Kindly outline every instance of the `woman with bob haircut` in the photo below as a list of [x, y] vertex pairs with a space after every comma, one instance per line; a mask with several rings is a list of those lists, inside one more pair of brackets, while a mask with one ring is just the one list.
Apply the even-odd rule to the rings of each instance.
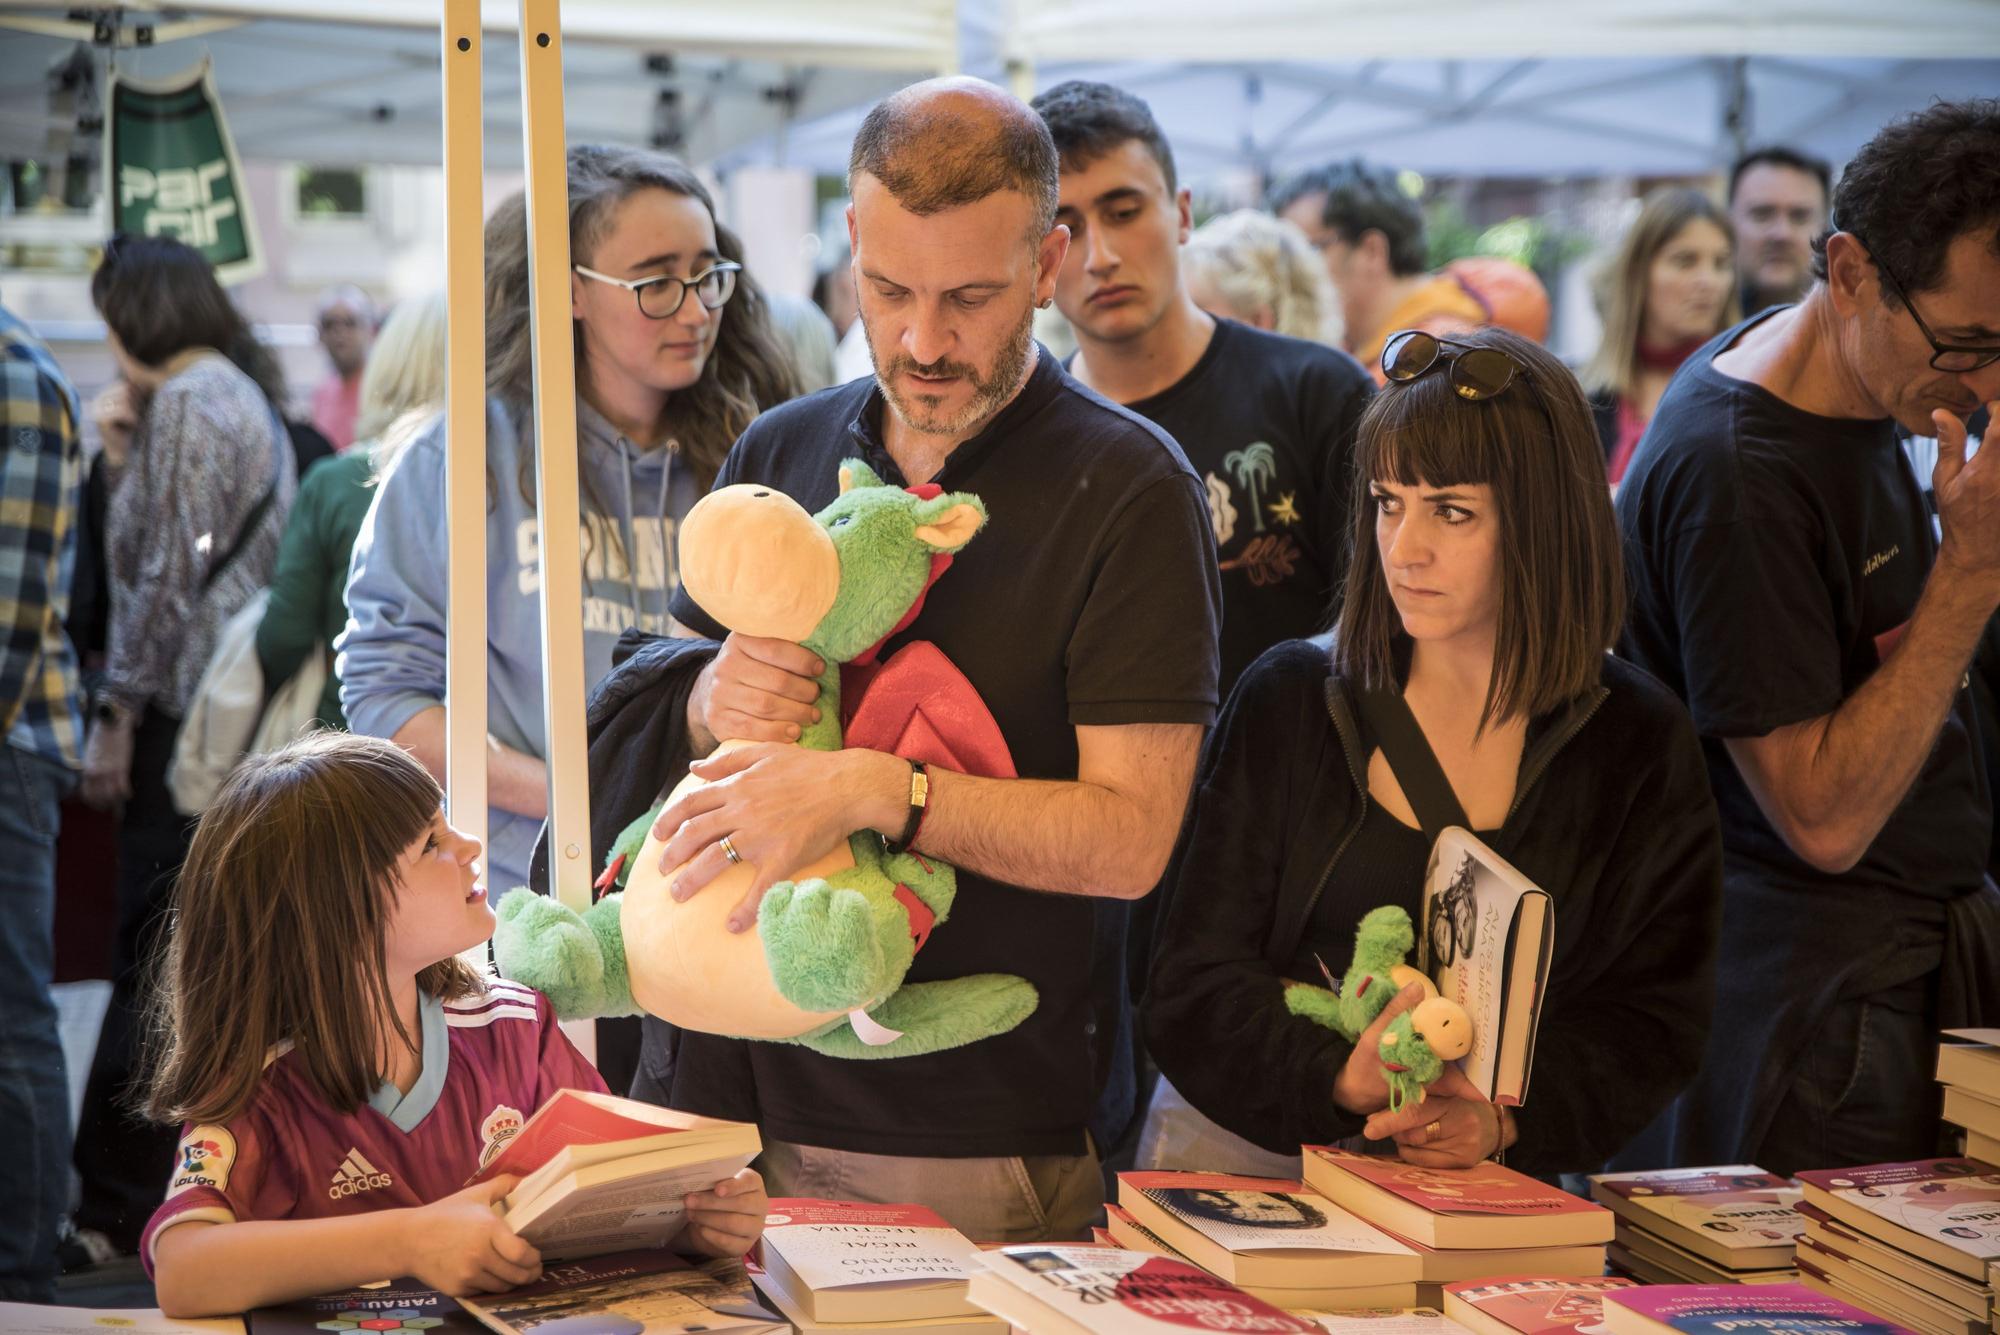
[[[1609, 655], [1626, 605], [1620, 549], [1589, 411], [1573, 376], [1540, 346], [1501, 330], [1444, 339], [1404, 330], [1384, 346], [1385, 386], [1358, 424], [1356, 522], [1346, 595], [1331, 641], [1291, 641], [1266, 652], [1239, 682], [1207, 746], [1189, 823], [1165, 883], [1173, 896], [1151, 975], [1145, 1034], [1162, 1073], [1196, 1111], [1274, 1155], [1363, 1136], [1424, 1167], [1464, 1167], [1504, 1151], [1521, 1170], [1543, 1176], [1598, 1167], [1646, 1125], [1694, 1075], [1708, 1027], [1720, 901], [1719, 831], [1698, 740], [1682, 707], [1656, 680]], [[1387, 1020], [1420, 998], [1413, 984], [1355, 1044], [1285, 1008], [1285, 981], [1324, 982], [1318, 960], [1343, 973], [1361, 916], [1388, 903], [1418, 915], [1430, 844], [1361, 707], [1366, 691], [1406, 703], [1473, 831], [1553, 898], [1554, 951], [1525, 1107], [1495, 1107], [1451, 1067], [1423, 1102], [1390, 1114], [1375, 1043]]]

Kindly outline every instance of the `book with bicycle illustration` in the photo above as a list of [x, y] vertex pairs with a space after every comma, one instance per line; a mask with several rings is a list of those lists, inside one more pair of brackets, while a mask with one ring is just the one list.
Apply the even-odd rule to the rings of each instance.
[[1553, 947], [1554, 915], [1550, 896], [1469, 831], [1454, 826], [1443, 829], [1434, 845], [1426, 877], [1419, 967], [1435, 981], [1441, 995], [1458, 1002], [1472, 1019], [1472, 1047], [1459, 1064], [1470, 1082], [1495, 1103], [1519, 1107], [1525, 1102], [1535, 1039]]

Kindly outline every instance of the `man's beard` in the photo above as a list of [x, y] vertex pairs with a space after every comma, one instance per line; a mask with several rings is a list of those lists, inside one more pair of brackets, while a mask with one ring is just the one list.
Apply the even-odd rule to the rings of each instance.
[[[871, 358], [875, 365], [877, 381], [892, 409], [908, 429], [924, 435], [957, 436], [969, 431], [1004, 405], [1022, 382], [1032, 355], [1033, 307], [1029, 307], [1004, 344], [990, 373], [984, 374], [971, 364], [944, 359], [921, 365], [899, 350], [885, 369], [878, 360], [865, 312], [861, 317]], [[949, 416], [941, 416], [938, 409], [942, 396], [919, 394], [906, 395], [898, 388], [898, 377], [907, 372], [933, 376], [959, 376], [972, 386], [973, 394], [964, 408]]]

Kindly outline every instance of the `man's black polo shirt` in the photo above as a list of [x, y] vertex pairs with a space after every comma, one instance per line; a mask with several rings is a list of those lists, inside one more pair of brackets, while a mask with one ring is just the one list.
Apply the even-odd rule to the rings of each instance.
[[[1075, 726], [1213, 722], [1217, 706], [1218, 574], [1202, 486], [1169, 435], [1079, 385], [1042, 349], [1026, 387], [980, 434], [956, 447], [935, 479], [905, 479], [882, 443], [883, 398], [870, 378], [776, 407], [756, 420], [734, 447], [715, 482], [772, 485], [814, 512], [835, 499], [839, 463], [858, 456], [888, 483], [932, 482], [981, 496], [990, 520], [938, 583], [917, 619], [882, 655], [916, 639], [935, 643], [978, 689], [1004, 735], [1022, 779], [1074, 780], [1078, 763]], [[1113, 979], [1093, 979], [1094, 931], [1122, 931], [1123, 914], [1094, 914], [1091, 898], [1021, 890], [960, 870], [953, 912], [917, 956], [909, 982], [1005, 971], [1027, 977], [1040, 992], [1038, 1010], [1011, 1033], [934, 1055], [874, 1061], [830, 1059], [796, 1046], [683, 1033], [677, 1047], [670, 1102], [700, 1113], [756, 1122], [773, 1139], [856, 1152], [935, 1157], [1080, 1153], [1111, 1035], [1103, 1020], [1123, 1004]], [[679, 592], [672, 611], [682, 626], [717, 639], [724, 630]]]

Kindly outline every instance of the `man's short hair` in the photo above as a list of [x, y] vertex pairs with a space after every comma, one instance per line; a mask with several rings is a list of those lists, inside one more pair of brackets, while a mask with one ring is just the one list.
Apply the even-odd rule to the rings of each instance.
[[1046, 123], [1026, 107], [1015, 102], [1018, 112], [993, 112], [940, 105], [936, 92], [921, 85], [888, 96], [870, 110], [853, 140], [848, 171], [849, 191], [860, 174], [874, 175], [902, 207], [922, 217], [978, 202], [1001, 190], [1014, 190], [1026, 195], [1036, 208], [1035, 239], [1054, 226], [1059, 186], [1058, 157]]
[[1303, 197], [1324, 192], [1321, 223], [1350, 245], [1358, 243], [1367, 231], [1381, 231], [1388, 244], [1390, 267], [1397, 277], [1421, 274], [1428, 268], [1424, 221], [1420, 205], [1402, 189], [1395, 173], [1357, 158], [1301, 172], [1273, 190], [1266, 205], [1276, 214]]
[[1827, 278], [1826, 241], [1833, 231], [1849, 232], [1861, 240], [1879, 270], [1886, 266], [1896, 285], [1909, 292], [1929, 291], [1942, 281], [1950, 245], [1968, 230], [1982, 235], [1993, 254], [2000, 255], [2000, 117], [2000, 99], [1973, 99], [1959, 102], [1941, 102], [1885, 125], [1848, 163], [1833, 194], [1828, 228], [1812, 243], [1811, 271], [1816, 280]]
[[1830, 165], [1823, 159], [1783, 145], [1769, 145], [1752, 150], [1738, 159], [1731, 170], [1727, 195], [1727, 204], [1734, 205], [1742, 176], [1756, 166], [1775, 166], [1814, 176], [1820, 185], [1823, 201], [1831, 198], [1832, 180]]
[[1177, 175], [1171, 148], [1146, 102], [1123, 89], [1099, 82], [1070, 80], [1042, 93], [1030, 104], [1047, 124], [1063, 166], [1079, 171], [1126, 143], [1137, 141], [1152, 155], [1160, 167], [1170, 195], [1177, 191]]

